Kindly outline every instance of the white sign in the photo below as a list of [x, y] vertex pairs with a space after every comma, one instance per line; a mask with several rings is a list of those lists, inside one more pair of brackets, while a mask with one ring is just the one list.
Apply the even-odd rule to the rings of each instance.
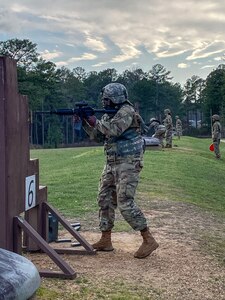
[[25, 203], [25, 211], [26, 211], [36, 206], [36, 179], [35, 175], [31, 175], [33, 176], [26, 177], [26, 188], [25, 192], [26, 196]]

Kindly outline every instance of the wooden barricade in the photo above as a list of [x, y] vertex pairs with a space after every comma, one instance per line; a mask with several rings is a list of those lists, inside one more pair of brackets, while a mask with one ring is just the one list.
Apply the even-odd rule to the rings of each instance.
[[[4, 57], [0, 57], [0, 247], [21, 254], [24, 247], [27, 251], [44, 251], [58, 266], [63, 272], [40, 271], [40, 275], [47, 277], [75, 278], [76, 272], [60, 257], [58, 253], [83, 254], [96, 254], [91, 245], [63, 218], [58, 211], [47, 203], [47, 186], [39, 186], [39, 163], [38, 159], [30, 159], [29, 140], [29, 114], [27, 97], [18, 94], [16, 62], [10, 58]], [[53, 249], [48, 243], [48, 213], [51, 212], [58, 220], [78, 241], [85, 250], [65, 249]], [[22, 232], [24, 237], [22, 241]]]

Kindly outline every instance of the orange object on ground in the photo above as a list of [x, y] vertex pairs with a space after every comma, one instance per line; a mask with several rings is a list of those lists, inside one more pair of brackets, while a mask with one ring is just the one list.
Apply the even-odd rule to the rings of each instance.
[[209, 146], [209, 150], [213, 152], [214, 150], [214, 144], [213, 143]]

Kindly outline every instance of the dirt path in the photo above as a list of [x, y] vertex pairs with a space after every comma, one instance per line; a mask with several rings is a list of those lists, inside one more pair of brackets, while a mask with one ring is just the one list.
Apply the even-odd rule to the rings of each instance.
[[[127, 299], [118, 296], [121, 282], [130, 292], [130, 299], [166, 299], [175, 300], [179, 299], [186, 300], [225, 299], [225, 249], [220, 245], [225, 245], [225, 221], [192, 205], [162, 200], [151, 202], [151, 211], [145, 210], [145, 214], [149, 220], [152, 232], [161, 246], [150, 257], [140, 260], [134, 258], [133, 254], [142, 242], [139, 233], [133, 232], [114, 232], [113, 237], [114, 251], [109, 253], [98, 252], [96, 256], [71, 256], [64, 257], [77, 272], [77, 279], [69, 281], [43, 279], [42, 286], [60, 291], [63, 287], [64, 293], [63, 299]], [[91, 216], [82, 227], [81, 234], [91, 243], [98, 239], [99, 235], [96, 227], [92, 232], [88, 231], [96, 221]], [[32, 260], [37, 266], [50, 265], [47, 258], [43, 255], [32, 255]], [[81, 291], [86, 281], [86, 288], [93, 287], [93, 289], [79, 298]], [[111, 295], [111, 289], [118, 289], [117, 298]], [[62, 237], [71, 236], [63, 231], [61, 233]], [[37, 299], [47, 299], [38, 296]], [[51, 299], [61, 299], [56, 297]]]

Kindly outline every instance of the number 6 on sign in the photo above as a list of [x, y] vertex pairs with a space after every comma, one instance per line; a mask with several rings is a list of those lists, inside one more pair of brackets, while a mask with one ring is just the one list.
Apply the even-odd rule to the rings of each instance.
[[25, 207], [25, 211], [26, 211], [36, 206], [36, 180], [35, 175], [31, 175], [33, 176], [26, 177], [26, 191]]

